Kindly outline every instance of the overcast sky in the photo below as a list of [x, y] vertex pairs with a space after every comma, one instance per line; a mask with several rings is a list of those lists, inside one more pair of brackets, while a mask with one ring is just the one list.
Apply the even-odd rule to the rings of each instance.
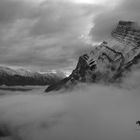
[[93, 42], [98, 41], [98, 42], [104, 40], [110, 33], [110, 32], [116, 25], [119, 20], [133, 20], [139, 22], [140, 18], [140, 0], [0, 0], [0, 64], [3, 65], [25, 67], [36, 70], [45, 71], [55, 69], [60, 70], [64, 69], [66, 70], [70, 70], [74, 68], [77, 62], [78, 56], [82, 54], [83, 52], [91, 49], [93, 47], [88, 43], [90, 37]]

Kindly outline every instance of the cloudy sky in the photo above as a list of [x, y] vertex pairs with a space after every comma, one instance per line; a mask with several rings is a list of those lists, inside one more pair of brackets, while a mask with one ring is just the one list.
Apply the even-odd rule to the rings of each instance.
[[139, 22], [140, 16], [140, 0], [0, 0], [0, 65], [12, 66], [17, 67], [24, 67], [35, 70], [44, 71], [55, 69], [60, 70], [70, 70], [74, 68], [77, 62], [78, 56], [84, 52], [91, 49], [93, 46], [88, 42], [99, 42], [103, 40], [108, 36], [110, 32], [116, 25], [119, 20], [133, 20]]

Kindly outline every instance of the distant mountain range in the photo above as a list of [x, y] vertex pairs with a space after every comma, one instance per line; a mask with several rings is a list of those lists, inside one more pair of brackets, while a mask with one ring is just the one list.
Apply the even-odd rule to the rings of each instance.
[[97, 83], [101, 82], [108, 83], [120, 82], [122, 78], [126, 73], [126, 72], [131, 71], [134, 65], [139, 64], [140, 58], [140, 28], [137, 24], [137, 23], [129, 21], [119, 21], [119, 22], [116, 28], [111, 32], [111, 36], [108, 40], [104, 41], [99, 45], [93, 47], [93, 50], [87, 54], [82, 54], [84, 55], [80, 56], [76, 67], [73, 71], [70, 76], [65, 78], [57, 83], [53, 84], [46, 89], [46, 93], [54, 90], [58, 90], [62, 88], [70, 88], [74, 86], [78, 83], [80, 82], [89, 83]]
[[52, 72], [53, 73], [48, 72], [44, 73], [34, 72], [20, 68], [21, 69], [15, 69], [17, 70], [7, 67], [0, 66], [0, 85], [15, 86], [19, 85], [23, 86], [28, 85], [50, 85], [55, 83], [63, 79], [64, 77], [65, 79], [65, 75], [63, 73], [59, 72], [54, 73]]

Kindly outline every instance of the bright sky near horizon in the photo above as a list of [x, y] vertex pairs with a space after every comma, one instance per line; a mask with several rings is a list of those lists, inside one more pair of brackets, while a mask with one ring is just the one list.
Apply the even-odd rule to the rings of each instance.
[[103, 4], [109, 1], [111, 2], [111, 0], [70, 0], [77, 3], [81, 3], [80, 4], [82, 3], [85, 4], [83, 3], [88, 4]]
[[[95, 4], [104, 3], [110, 0], [56, 0], [58, 1], [71, 2], [78, 3], [82, 4], [80, 3], [85, 4], [83, 3], [88, 4]], [[24, 0], [26, 1], [30, 1], [40, 3], [44, 1], [47, 1], [45, 0]]]

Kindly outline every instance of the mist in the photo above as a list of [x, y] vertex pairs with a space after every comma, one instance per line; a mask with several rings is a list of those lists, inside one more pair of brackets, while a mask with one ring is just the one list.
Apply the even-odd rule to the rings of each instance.
[[0, 140], [47, 140], [92, 140], [90, 139], [99, 140], [138, 140], [140, 136], [140, 128], [136, 125], [136, 121], [140, 119], [140, 113], [139, 109], [140, 105], [139, 99], [140, 99], [139, 89], [140, 83], [140, 72], [138, 69], [122, 81], [124, 82], [119, 86], [109, 86], [94, 84], [89, 85], [85, 84], [81, 84], [71, 92], [53, 92], [49, 94], [43, 92], [43, 89], [35, 90], [26, 92], [26, 94], [22, 94], [22, 92], [16, 92], [16, 94], [12, 94], [15, 92], [5, 91], [6, 95], [4, 96], [0, 96], [0, 131], [5, 131], [9, 136], [5, 138], [0, 138]]
[[133, 21], [139, 24], [140, 24], [140, 6], [140, 1], [138, 0], [115, 0], [110, 2], [111, 3], [115, 2], [114, 3], [114, 6], [112, 6], [109, 8], [104, 8], [101, 13], [97, 14], [98, 15], [93, 18], [93, 27], [90, 31], [90, 36], [91, 36], [93, 41], [95, 41], [100, 42], [100, 41], [108, 39], [110, 37], [110, 33], [115, 29], [117, 25], [120, 20], [129, 21]]

